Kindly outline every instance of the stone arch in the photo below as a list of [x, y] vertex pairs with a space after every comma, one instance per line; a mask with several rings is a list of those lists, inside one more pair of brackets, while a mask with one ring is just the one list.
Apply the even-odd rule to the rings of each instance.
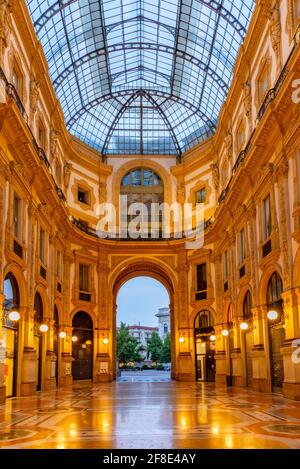
[[300, 287], [300, 247], [299, 247], [295, 256], [293, 267], [293, 285], [295, 288]]
[[266, 306], [266, 299], [268, 283], [272, 274], [276, 271], [280, 276], [283, 283], [283, 279], [282, 270], [278, 264], [270, 264], [264, 271], [261, 277], [259, 284], [259, 301], [261, 306]]
[[115, 207], [118, 207], [118, 200], [120, 189], [121, 182], [123, 178], [129, 171], [139, 167], [143, 167], [148, 168], [156, 172], [161, 178], [163, 182], [164, 186], [164, 201], [169, 204], [173, 203], [172, 202], [172, 184], [171, 177], [167, 170], [161, 165], [155, 161], [138, 158], [140, 159], [135, 159], [124, 164], [116, 171], [112, 177], [112, 186], [113, 188], [112, 201]]
[[[151, 258], [144, 258], [138, 259], [134, 258], [130, 258], [118, 265], [111, 274], [109, 284], [109, 290], [111, 293], [111, 309], [112, 315], [110, 319], [110, 326], [112, 330], [112, 335], [113, 341], [112, 348], [113, 366], [115, 366], [116, 360], [116, 318], [117, 296], [120, 289], [128, 280], [141, 276], [151, 277], [158, 281], [165, 287], [168, 292], [170, 300], [170, 313], [171, 335], [172, 376], [175, 377], [176, 373], [176, 361], [175, 338], [175, 311], [178, 311], [177, 300], [177, 281], [172, 269], [160, 260]], [[116, 371], [114, 367], [113, 375], [116, 376]]]
[[68, 321], [70, 326], [72, 326], [73, 319], [76, 314], [81, 311], [89, 315], [91, 318], [93, 325], [93, 327], [94, 331], [97, 326], [97, 317], [95, 313], [91, 307], [83, 306], [78, 306], [72, 310], [67, 320]]
[[56, 298], [54, 302], [53, 310], [52, 313], [53, 316], [54, 312], [54, 308], [56, 307], [57, 309], [59, 321], [60, 326], [62, 323], [63, 325], [63, 311], [62, 302], [60, 298]]
[[174, 279], [171, 277], [169, 269], [167, 269], [165, 265], [163, 266], [156, 261], [152, 261], [146, 259], [142, 260], [125, 261], [127, 265], [123, 266], [116, 271], [112, 276], [112, 283], [113, 287], [112, 291], [115, 296], [121, 287], [123, 285], [129, 280], [138, 276], [145, 276], [153, 278], [157, 280], [163, 284], [167, 290], [170, 296], [174, 293]]
[[209, 305], [203, 305], [203, 307], [194, 308], [190, 318], [190, 323], [194, 328], [195, 321], [198, 314], [202, 311], [206, 310], [210, 312], [212, 316], [214, 326], [217, 322], [217, 314], [214, 308], [213, 308]]
[[251, 296], [252, 304], [253, 306], [253, 291], [252, 286], [248, 283], [244, 285], [243, 286], [240, 290], [237, 298], [236, 307], [236, 313], [238, 317], [242, 317], [243, 315], [244, 300], [247, 293], [249, 291]]
[[4, 270], [3, 280], [3, 282], [5, 278], [10, 272], [14, 276], [17, 282], [19, 288], [20, 302], [20, 307], [26, 307], [28, 304], [28, 294], [26, 286], [26, 282], [22, 269], [15, 264], [12, 263], [7, 265]]
[[43, 306], [43, 311], [44, 319], [53, 317], [53, 313], [50, 308], [50, 302], [45, 288], [41, 285], [37, 285], [36, 290], [35, 288], [33, 300], [38, 292], [42, 300]]

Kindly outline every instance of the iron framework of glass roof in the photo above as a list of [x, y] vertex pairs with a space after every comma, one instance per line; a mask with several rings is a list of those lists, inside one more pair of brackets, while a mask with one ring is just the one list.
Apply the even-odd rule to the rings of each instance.
[[53, 83], [64, 112], [67, 126], [70, 132], [105, 155], [114, 154], [165, 154], [177, 156], [214, 133], [221, 106], [226, 97], [239, 47], [243, 40], [254, 8], [254, 0], [35, 0], [26, 0], [36, 30], [44, 49]]

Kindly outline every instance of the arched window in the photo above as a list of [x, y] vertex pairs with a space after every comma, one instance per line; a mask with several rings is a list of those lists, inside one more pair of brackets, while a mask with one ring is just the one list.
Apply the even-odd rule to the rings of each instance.
[[211, 327], [213, 326], [213, 323], [210, 311], [206, 310], [202, 310], [204, 311], [199, 312], [195, 319], [195, 329], [201, 329]]
[[88, 313], [81, 311], [77, 313], [76, 313], [73, 319], [72, 324], [73, 328], [79, 329], [82, 330], [93, 330], [93, 323], [91, 318]]
[[20, 305], [20, 296], [19, 289], [17, 281], [15, 277], [12, 273], [8, 273], [5, 278], [4, 283], [4, 297], [5, 295], [4, 304], [4, 313], [2, 317], [2, 322], [3, 326], [13, 327], [17, 329], [18, 325], [18, 322], [14, 322], [9, 319], [9, 313], [14, 309], [18, 310]]
[[[153, 170], [145, 168], [136, 168], [127, 173], [122, 179], [120, 193], [127, 196], [127, 207], [129, 208], [131, 204], [136, 203], [144, 204], [147, 208], [146, 213], [143, 213], [143, 220], [147, 225], [151, 219], [151, 225], [153, 226], [157, 224], [157, 227], [160, 227], [162, 222], [162, 212], [159, 210], [157, 219], [150, 218], [151, 216], [151, 204], [162, 204], [164, 201], [164, 189], [163, 182], [159, 175], [154, 172]], [[137, 214], [131, 215], [127, 215], [126, 219], [122, 221], [127, 224], [137, 216]]]
[[41, 297], [39, 293], [37, 292], [35, 296], [34, 303], [34, 309], [35, 313], [34, 316], [34, 320], [35, 324], [41, 324], [43, 320], [43, 302]]
[[267, 292], [267, 304], [270, 305], [274, 305], [274, 304], [282, 302], [281, 295], [283, 288], [282, 281], [280, 275], [276, 272], [274, 272], [270, 278], [268, 283]]
[[243, 307], [243, 320], [247, 321], [252, 319], [252, 315], [251, 308], [252, 307], [251, 294], [249, 290], [248, 290], [244, 298]]
[[59, 318], [58, 309], [56, 305], [54, 305], [53, 319], [54, 321], [54, 329], [56, 333], [57, 333], [59, 325]]
[[146, 205], [150, 202], [163, 203], [163, 195], [164, 191], [163, 182], [160, 177], [153, 170], [145, 168], [136, 168], [127, 173], [123, 178], [121, 182], [121, 194], [127, 195], [129, 203], [138, 202], [145, 203]]
[[6, 310], [9, 310], [13, 308], [18, 308], [20, 305], [20, 298], [19, 289], [17, 281], [15, 277], [12, 273], [8, 273], [5, 278], [4, 283], [4, 296], [5, 294], [4, 306]]

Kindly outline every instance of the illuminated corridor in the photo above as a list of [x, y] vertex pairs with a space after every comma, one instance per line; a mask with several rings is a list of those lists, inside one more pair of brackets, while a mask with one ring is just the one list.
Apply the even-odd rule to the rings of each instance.
[[10, 399], [1, 409], [6, 411], [1, 413], [0, 446], [15, 448], [156, 448], [164, 449], [180, 448], [300, 448], [300, 403], [288, 400], [279, 395], [258, 393], [247, 389], [232, 388], [229, 392], [226, 387], [207, 384], [169, 382], [161, 383], [117, 383], [98, 385], [74, 385], [73, 387], [47, 392], [30, 397]]

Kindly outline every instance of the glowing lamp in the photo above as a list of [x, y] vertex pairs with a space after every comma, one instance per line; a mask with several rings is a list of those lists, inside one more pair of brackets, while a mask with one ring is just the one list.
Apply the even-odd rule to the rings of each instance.
[[180, 343], [184, 343], [185, 341], [184, 337], [180, 337], [179, 340]]
[[268, 310], [267, 316], [269, 320], [276, 320], [278, 317], [278, 312], [274, 310], [270, 310], [269, 312]]
[[229, 331], [227, 329], [223, 329], [225, 330], [222, 330], [222, 335], [225, 337], [229, 335]]
[[74, 343], [78, 341], [78, 337], [76, 336], [72, 336], [72, 342], [74, 342]]
[[213, 333], [210, 337], [210, 341], [214, 342], [216, 339], [216, 337]]
[[20, 315], [17, 311], [13, 311], [9, 313], [9, 320], [12, 321], [18, 321], [20, 319]]
[[66, 332], [62, 331], [59, 333], [59, 336], [61, 339], [65, 339], [66, 337]]
[[244, 322], [240, 323], [240, 329], [244, 331], [246, 331], [249, 327], [249, 326], [247, 322]]
[[103, 340], [103, 344], [107, 345], [109, 342], [108, 338], [104, 338]]
[[43, 323], [40, 327], [40, 331], [44, 333], [48, 331], [49, 327], [48, 329], [48, 325], [44, 324]]

